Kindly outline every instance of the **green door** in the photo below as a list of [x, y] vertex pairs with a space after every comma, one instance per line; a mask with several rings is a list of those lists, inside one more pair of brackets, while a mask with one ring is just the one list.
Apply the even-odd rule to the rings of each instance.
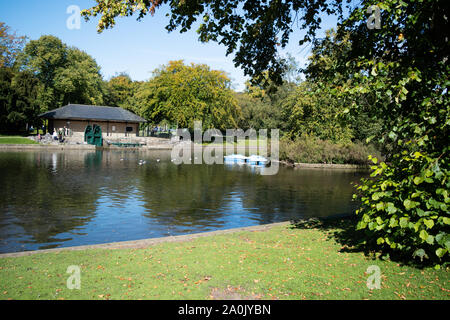
[[94, 134], [92, 126], [88, 125], [85, 130], [84, 139], [84, 141], [88, 143], [89, 144], [93, 145], [94, 143]]
[[93, 130], [93, 142], [92, 144], [99, 147], [103, 146], [103, 142], [102, 133], [101, 127], [97, 125], [94, 125]]

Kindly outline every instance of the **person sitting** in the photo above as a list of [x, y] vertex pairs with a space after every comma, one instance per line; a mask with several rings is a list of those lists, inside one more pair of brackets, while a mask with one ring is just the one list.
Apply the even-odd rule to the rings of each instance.
[[52, 136], [54, 140], [58, 140], [58, 134], [55, 128], [52, 135]]
[[64, 137], [63, 130], [61, 127], [58, 132], [58, 139], [61, 144], [64, 140]]

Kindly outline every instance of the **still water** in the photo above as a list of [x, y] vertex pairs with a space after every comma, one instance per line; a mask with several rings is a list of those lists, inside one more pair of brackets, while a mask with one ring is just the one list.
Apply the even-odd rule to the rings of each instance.
[[281, 166], [277, 176], [263, 176], [249, 166], [209, 165], [175, 165], [170, 160], [170, 151], [66, 151], [62, 152], [35, 151], [31, 152], [0, 152], [0, 249], [1, 253], [141, 239], [193, 233], [278, 222], [308, 217], [320, 217], [351, 213], [355, 206], [351, 200], [354, 189], [350, 183], [359, 181], [365, 172], [334, 170], [294, 169]]

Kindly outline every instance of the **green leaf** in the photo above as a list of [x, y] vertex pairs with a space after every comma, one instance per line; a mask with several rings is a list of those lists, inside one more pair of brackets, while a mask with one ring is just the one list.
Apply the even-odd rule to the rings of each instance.
[[383, 223], [383, 219], [381, 217], [377, 217], [376, 220], [376, 221], [378, 225], [382, 225]]
[[397, 212], [397, 208], [395, 206], [392, 202], [388, 202], [386, 207], [386, 211], [391, 214], [395, 214], [393, 213]]
[[389, 227], [393, 228], [394, 227], [398, 226], [398, 223], [397, 218], [396, 220], [393, 216], [390, 220], [389, 225]]
[[376, 208], [378, 212], [379, 211], [383, 210], [385, 206], [383, 202], [380, 202], [376, 204]]
[[438, 244], [443, 245], [445, 241], [446, 237], [447, 237], [449, 236], [445, 233], [443, 232], [439, 232], [441, 233], [437, 234], [435, 238]]
[[372, 196], [372, 200], [376, 201], [380, 199], [379, 198], [385, 193], [381, 192], [375, 192]]
[[406, 228], [408, 224], [409, 218], [405, 217], [401, 217], [400, 220], [400, 227], [402, 228]]
[[430, 229], [434, 226], [434, 221], [430, 219], [424, 219], [423, 221], [427, 228]]
[[363, 221], [359, 221], [357, 225], [357, 230], [365, 229], [367, 227], [367, 223]]
[[397, 137], [397, 134], [395, 132], [391, 131], [388, 135], [390, 139], [394, 140], [395, 141]]
[[418, 176], [416, 176], [413, 181], [414, 181], [415, 184], [418, 185], [424, 181], [424, 179], [422, 177]]
[[444, 256], [447, 251], [447, 249], [442, 248], [438, 248], [435, 252], [438, 257], [441, 258]]
[[425, 230], [421, 230], [419, 236], [422, 240], [426, 241], [427, 240], [429, 235], [428, 234]]
[[403, 203], [406, 209], [409, 210], [417, 206], [417, 202], [409, 200], [410, 199], [406, 199]]
[[421, 209], [419, 208], [416, 209], [417, 215], [419, 215], [421, 217], [427, 214]]
[[426, 254], [424, 249], [418, 249], [413, 253], [413, 257], [419, 257], [422, 262], [424, 258], [428, 258], [428, 256]]

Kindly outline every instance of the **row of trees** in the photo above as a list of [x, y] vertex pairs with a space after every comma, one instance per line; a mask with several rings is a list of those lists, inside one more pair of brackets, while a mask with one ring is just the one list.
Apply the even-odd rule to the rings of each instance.
[[119, 74], [107, 81], [103, 80], [98, 64], [91, 56], [77, 48], [68, 46], [56, 37], [46, 35], [37, 40], [30, 41], [11, 32], [9, 27], [0, 23], [0, 42], [0, 132], [20, 132], [31, 126], [40, 126], [39, 114], [72, 103], [95, 105], [106, 105], [125, 108], [147, 119], [154, 125], [164, 121], [180, 127], [192, 127], [194, 120], [202, 120], [205, 127], [214, 127], [219, 129], [236, 128], [241, 118], [241, 112], [231, 88], [231, 81], [224, 72], [212, 70], [206, 65], [186, 65], [181, 61], [172, 61], [153, 72], [153, 77], [148, 81], [134, 81], [126, 74]]
[[39, 114], [72, 103], [121, 107], [136, 113], [155, 125], [165, 121], [179, 128], [192, 128], [195, 120], [201, 120], [205, 128], [216, 128], [222, 130], [230, 128], [263, 129], [279, 128], [286, 137], [295, 138], [300, 133], [314, 135], [321, 139], [337, 142], [366, 138], [367, 134], [359, 132], [363, 126], [350, 127], [348, 123], [335, 120], [339, 109], [333, 106], [333, 100], [321, 93], [312, 82], [299, 82], [298, 67], [293, 57], [286, 58], [281, 84], [271, 80], [269, 73], [265, 73], [260, 84], [248, 82], [243, 93], [232, 91], [230, 78], [223, 72], [210, 69], [207, 65], [197, 64], [186, 65], [181, 61], [171, 61], [155, 70], [149, 81], [133, 81], [126, 73], [118, 74], [107, 81], [103, 80], [98, 64], [91, 56], [77, 48], [68, 46], [56, 37], [46, 35], [37, 40], [26, 41], [26, 38], [17, 36], [5, 25], [1, 24], [1, 36], [2, 64], [0, 68], [0, 127], [3, 132], [22, 131], [31, 126], [37, 127], [40, 123]]

